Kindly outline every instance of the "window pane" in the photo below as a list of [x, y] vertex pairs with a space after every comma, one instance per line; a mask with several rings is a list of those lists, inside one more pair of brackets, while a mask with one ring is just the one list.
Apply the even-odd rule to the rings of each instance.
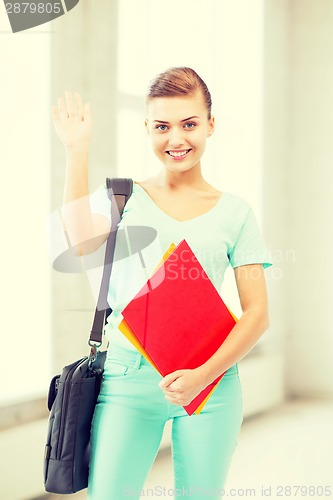
[[1, 304], [2, 308], [1, 319], [1, 382], [0, 399], [1, 403], [38, 396], [46, 393], [50, 378], [50, 338], [51, 334], [50, 281], [50, 265], [48, 253], [45, 225], [49, 211], [50, 195], [50, 137], [50, 101], [49, 97], [50, 81], [49, 60], [50, 34], [4, 34], [0, 36], [1, 68], [1, 90], [0, 97], [1, 117], [1, 144], [0, 159], [3, 176], [1, 200]]
[[159, 2], [155, 0], [143, 0], [139, 1], [127, 0], [121, 0], [119, 4], [118, 73], [118, 83], [120, 92], [137, 95], [145, 95], [148, 81], [167, 67], [180, 65], [191, 66], [207, 78], [211, 76], [213, 61], [213, 54], [212, 50], [214, 33], [211, 28], [212, 22], [212, 13], [215, 8], [216, 0], [195, 1], [191, 0], [168, 0], [168, 2]]

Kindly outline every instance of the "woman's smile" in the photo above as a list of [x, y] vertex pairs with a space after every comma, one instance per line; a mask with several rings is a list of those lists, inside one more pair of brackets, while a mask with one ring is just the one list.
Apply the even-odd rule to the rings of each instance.
[[172, 159], [176, 161], [180, 161], [187, 157], [188, 155], [192, 149], [185, 149], [181, 150], [169, 150], [165, 152], [172, 158]]

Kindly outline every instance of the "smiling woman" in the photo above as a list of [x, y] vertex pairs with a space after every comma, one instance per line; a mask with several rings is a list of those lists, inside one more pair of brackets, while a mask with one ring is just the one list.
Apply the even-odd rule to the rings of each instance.
[[[208, 161], [203, 175], [201, 161], [215, 127], [215, 121], [201, 83], [178, 93], [190, 76], [195, 83], [197, 74], [187, 66], [179, 66], [157, 76], [152, 84], [161, 90], [172, 74], [182, 75], [174, 85], [171, 94], [147, 94], [145, 116], [135, 108], [126, 111], [126, 119], [118, 122], [119, 140], [117, 174], [145, 180], [134, 181], [132, 194], [124, 210], [121, 225], [124, 230], [132, 225], [151, 226], [156, 232], [156, 246], [145, 249], [150, 268], [154, 268], [170, 243], [186, 239], [217, 290], [220, 290], [226, 268], [233, 269], [243, 313], [228, 341], [209, 360], [193, 369], [184, 367], [162, 378], [119, 330], [123, 309], [139, 288], [143, 274], [140, 261], [131, 251], [129, 241], [127, 257], [116, 262], [112, 272], [108, 300], [113, 310], [105, 327], [105, 334], [110, 342], [102, 387], [96, 407], [91, 434], [91, 456], [88, 499], [122, 498], [126, 485], [139, 492], [156, 456], [166, 421], [172, 421], [173, 457], [176, 487], [196, 485], [203, 489], [224, 486], [242, 422], [242, 396], [237, 362], [247, 354], [267, 328], [268, 320], [264, 270], [271, 262], [253, 212], [248, 202], [238, 196], [228, 192], [224, 174], [236, 169], [240, 162], [233, 157], [242, 149], [242, 159], [248, 162], [237, 172], [237, 178], [247, 179], [242, 175], [246, 170], [251, 179], [258, 177], [246, 152], [244, 137], [257, 147], [259, 142], [252, 141], [253, 117], [246, 107], [240, 110], [248, 119], [244, 135], [237, 133], [237, 148], [227, 140], [212, 161]], [[208, 57], [214, 53], [207, 37], [191, 36], [190, 43], [161, 43], [156, 3], [146, 0], [153, 18], [144, 19], [150, 30], [146, 50], [141, 51], [149, 61], [153, 50], [160, 65], [166, 51], [172, 53], [174, 48], [183, 51], [182, 59], [188, 64], [195, 63], [195, 68], [210, 68], [206, 75], [213, 76], [211, 62], [199, 60], [199, 52]], [[129, 78], [120, 69], [118, 82], [123, 105], [126, 92], [133, 97], [132, 104], [140, 101], [140, 79], [147, 75], [148, 69], [142, 58], [128, 65], [129, 58], [121, 56], [118, 65], [128, 66]], [[102, 219], [112, 227], [109, 202], [103, 185], [90, 197], [92, 218], [88, 210], [73, 219], [83, 222], [87, 232], [97, 229]], [[74, 161], [68, 171], [67, 194], [78, 196], [87, 186], [88, 161], [87, 144], [84, 140], [83, 154]], [[187, 415], [183, 407], [220, 373], [227, 373], [199, 415]], [[77, 122], [83, 134], [91, 121], [90, 110], [77, 98], [77, 115], [71, 98], [67, 95], [67, 103], [61, 103], [61, 120]], [[160, 167], [147, 176], [143, 148], [144, 138], [143, 133], [147, 133], [151, 147]], [[208, 169], [219, 171], [223, 192], [205, 176]], [[210, 33], [209, 15], [203, 12], [201, 18], [197, 14], [195, 34], [206, 24]], [[195, 18], [197, 3], [192, 3], [191, 12], [184, 12], [184, 3], [179, 3], [177, 15], [187, 14], [190, 19]], [[237, 103], [254, 102], [241, 94], [232, 112], [238, 114]], [[221, 150], [234, 150], [227, 161], [222, 162]], [[187, 307], [173, 298], [173, 307]], [[229, 91], [225, 98], [232, 97], [233, 104], [237, 99]], [[138, 45], [143, 44], [143, 36], [138, 35]], [[119, 43], [119, 49], [126, 52], [125, 44]], [[206, 2], [215, 7], [223, 2]], [[231, 79], [234, 84], [238, 79], [234, 72]], [[119, 3], [120, 13], [127, 1]], [[127, 29], [131, 20], [125, 17]], [[81, 229], [74, 223], [74, 231]], [[192, 52], [192, 61], [186, 56]], [[154, 29], [157, 36], [151, 38]]]
[[[250, 205], [243, 199], [227, 191], [221, 192], [204, 179], [200, 163], [206, 148], [207, 138], [214, 132], [215, 120], [210, 108], [211, 100], [209, 92], [193, 69], [186, 67], [172, 68], [157, 76], [147, 95], [145, 124], [152, 149], [160, 163], [160, 171], [141, 182], [134, 181], [132, 194], [126, 205], [121, 223], [124, 228], [139, 225], [154, 228], [158, 245], [148, 251], [150, 264], [155, 268], [172, 241], [177, 244], [185, 238], [217, 290], [221, 288], [224, 272], [230, 264], [234, 270], [243, 314], [218, 350], [202, 364], [190, 369], [185, 366], [162, 377], [128, 339], [121, 334], [122, 311], [141, 287], [141, 269], [131, 252], [112, 272], [108, 300], [113, 310], [104, 328], [110, 342], [101, 390], [95, 411], [91, 434], [91, 455], [88, 494], [88, 499], [121, 498], [126, 485], [140, 489], [155, 458], [166, 422], [173, 418], [173, 433], [172, 438], [176, 488], [187, 488], [196, 483], [202, 488], [220, 488], [224, 486], [242, 422], [242, 401], [237, 361], [246, 355], [268, 327], [268, 310], [264, 269], [272, 264]], [[184, 408], [223, 373], [229, 375], [222, 379], [200, 413], [189, 418]], [[105, 216], [110, 222], [110, 206], [105, 189], [98, 189], [91, 198], [91, 213]], [[129, 368], [115, 378], [115, 365]], [[190, 272], [178, 279], [196, 279]], [[152, 313], [148, 308], [145, 313], [147, 323]], [[77, 225], [77, 216], [69, 225]], [[187, 307], [175, 302], [173, 307]], [[127, 296], [123, 296], [125, 282]], [[181, 331], [174, 335], [187, 335]], [[90, 112], [86, 119], [90, 123]], [[223, 421], [223, 430], [219, 425]]]

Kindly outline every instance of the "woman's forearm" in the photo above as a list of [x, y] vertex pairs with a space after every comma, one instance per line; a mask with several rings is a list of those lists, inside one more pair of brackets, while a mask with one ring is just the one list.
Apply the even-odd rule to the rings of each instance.
[[206, 386], [213, 382], [217, 377], [223, 373], [247, 354], [253, 347], [268, 327], [268, 318], [253, 310], [249, 310], [244, 312], [225, 340], [216, 352], [202, 365], [197, 369], [205, 382]]
[[88, 240], [94, 237], [94, 232], [93, 228], [89, 198], [88, 160], [89, 156], [89, 146], [81, 145], [73, 147], [66, 148], [66, 156], [67, 160], [65, 184], [63, 198], [62, 214], [63, 224], [69, 238], [71, 246], [75, 246]]

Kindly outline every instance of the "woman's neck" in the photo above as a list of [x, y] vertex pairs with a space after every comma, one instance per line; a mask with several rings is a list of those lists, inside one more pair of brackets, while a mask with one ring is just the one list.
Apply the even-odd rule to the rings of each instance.
[[149, 179], [153, 183], [157, 186], [172, 190], [174, 190], [192, 187], [194, 188], [198, 188], [206, 186], [207, 184], [202, 175], [200, 167], [198, 168], [194, 167], [184, 172], [173, 172], [165, 169], [161, 170], [159, 174]]

